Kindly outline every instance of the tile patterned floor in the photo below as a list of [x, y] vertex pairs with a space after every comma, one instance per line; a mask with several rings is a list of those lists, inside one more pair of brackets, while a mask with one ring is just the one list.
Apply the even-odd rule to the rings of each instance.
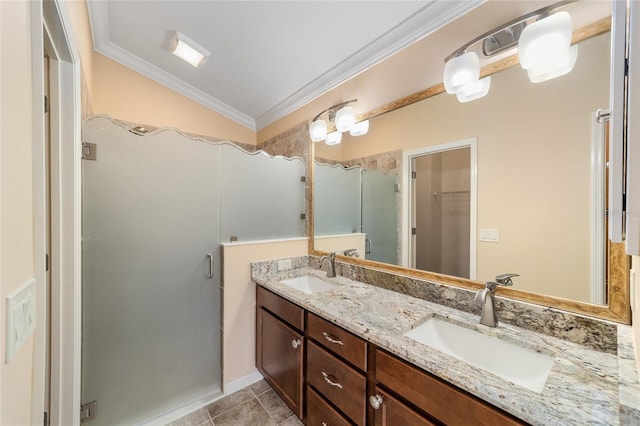
[[303, 424], [263, 379], [255, 384], [251, 385], [187, 415], [167, 425], [168, 426], [299, 426]]

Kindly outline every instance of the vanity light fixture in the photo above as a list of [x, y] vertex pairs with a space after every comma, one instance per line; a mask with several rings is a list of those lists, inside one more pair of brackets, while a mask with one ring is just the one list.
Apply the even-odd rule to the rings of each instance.
[[369, 125], [369, 120], [365, 120], [354, 124], [349, 130], [350, 135], [353, 136], [360, 136], [365, 134], [368, 133]]
[[183, 34], [176, 31], [171, 38], [169, 49], [172, 53], [193, 66], [197, 68], [201, 67], [206, 61], [210, 55], [210, 52]]
[[527, 70], [529, 78], [533, 82], [545, 81], [568, 73], [574, 67], [577, 56], [577, 46], [571, 46], [572, 30], [572, 21], [568, 12], [562, 11], [539, 20], [525, 28], [520, 37], [518, 50], [520, 65]]
[[342, 137], [342, 133], [338, 131], [334, 131], [327, 134], [326, 139], [326, 144], [329, 145], [337, 145], [337, 144], [341, 143]]
[[577, 0], [565, 0], [529, 13], [491, 30], [465, 44], [448, 56], [445, 60], [443, 79], [446, 93], [455, 94], [460, 102], [467, 102], [486, 96], [490, 87], [490, 77], [480, 78], [480, 58], [476, 52], [467, 50], [477, 43], [482, 43], [482, 53], [484, 57], [490, 57], [506, 50], [517, 47], [520, 64], [527, 71], [530, 81], [535, 83], [545, 81], [566, 74], [572, 70], [577, 58], [577, 46], [570, 46], [573, 32], [571, 17], [567, 11], [557, 12], [553, 11]]
[[[309, 130], [311, 139], [314, 142], [325, 141], [327, 145], [335, 145], [340, 143], [342, 139], [342, 133], [347, 131], [353, 136], [358, 136], [366, 134], [369, 128], [369, 120], [356, 122], [355, 112], [348, 104], [358, 101], [357, 98], [331, 106], [315, 116], [311, 122]], [[328, 126], [333, 121], [336, 130], [328, 133]], [[328, 122], [320, 117], [327, 113]]]

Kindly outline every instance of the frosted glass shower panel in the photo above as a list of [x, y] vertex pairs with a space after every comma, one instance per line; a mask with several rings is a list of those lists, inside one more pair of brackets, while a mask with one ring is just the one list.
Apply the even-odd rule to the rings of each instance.
[[305, 182], [300, 179], [306, 175], [306, 166], [302, 159], [277, 156], [273, 157], [263, 152], [249, 153], [229, 144], [222, 144], [221, 149], [221, 198], [222, 242], [229, 242], [232, 236], [241, 241], [303, 237], [305, 233], [305, 219], [300, 217], [305, 211]]
[[369, 252], [365, 254], [366, 259], [394, 264], [398, 263], [399, 242], [398, 237], [398, 200], [399, 194], [396, 190], [396, 175], [392, 173], [385, 174], [378, 170], [362, 170], [362, 216], [363, 230], [368, 240], [367, 248]]
[[[167, 413], [186, 403], [209, 400], [221, 391], [219, 247], [219, 172], [220, 146], [190, 139], [175, 131], [164, 130], [140, 137], [105, 117], [96, 117], [85, 123], [84, 140], [97, 144], [97, 161], [83, 160], [83, 290], [82, 403], [97, 401], [97, 417], [90, 422], [92, 426], [137, 424]], [[214, 255], [214, 278], [209, 280], [210, 263], [207, 253]]]
[[361, 167], [344, 168], [340, 165], [331, 165], [315, 162], [314, 221], [315, 235], [319, 236], [336, 235], [360, 232], [361, 172]]

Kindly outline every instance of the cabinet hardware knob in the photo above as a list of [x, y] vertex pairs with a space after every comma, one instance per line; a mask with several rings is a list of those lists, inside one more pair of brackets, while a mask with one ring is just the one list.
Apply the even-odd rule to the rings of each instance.
[[323, 371], [321, 372], [324, 378], [324, 379], [329, 385], [337, 387], [340, 389], [343, 389], [343, 386], [338, 382], [336, 378], [330, 375]]
[[335, 344], [344, 345], [344, 344], [342, 341], [328, 333], [323, 331], [322, 333], [326, 340], [330, 342]]
[[298, 349], [299, 348], [301, 344], [301, 340], [299, 339], [295, 339], [293, 340], [292, 340], [291, 344], [294, 349]]
[[377, 394], [369, 397], [369, 402], [372, 407], [376, 410], [380, 408], [381, 407], [383, 403], [383, 399], [381, 395]]
[[327, 426], [326, 422], [322, 421], [321, 424], [323, 426]]

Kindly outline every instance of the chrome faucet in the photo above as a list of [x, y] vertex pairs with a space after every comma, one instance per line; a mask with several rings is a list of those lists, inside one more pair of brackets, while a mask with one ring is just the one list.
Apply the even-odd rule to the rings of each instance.
[[323, 264], [325, 260], [329, 260], [329, 267], [327, 271], [327, 275], [325, 275], [329, 278], [333, 278], [336, 276], [335, 263], [335, 258], [336, 252], [332, 252], [329, 256], [322, 256], [320, 260], [320, 269], [322, 269]]
[[353, 248], [349, 249], [344, 250], [344, 255], [350, 257], [359, 257], [359, 253], [358, 253], [357, 249]]
[[513, 285], [512, 277], [519, 276], [518, 274], [503, 274], [496, 277], [496, 282], [487, 282], [484, 289], [479, 290], [475, 297], [474, 301], [476, 305], [482, 307], [482, 310], [479, 323], [490, 327], [497, 327], [498, 323], [498, 318], [495, 307], [495, 290], [498, 285], [509, 286]]

